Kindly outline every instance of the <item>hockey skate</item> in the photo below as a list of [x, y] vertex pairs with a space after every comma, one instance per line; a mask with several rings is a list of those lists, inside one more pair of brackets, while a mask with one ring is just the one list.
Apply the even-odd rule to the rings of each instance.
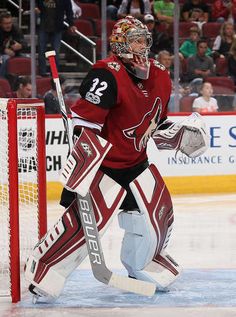
[[56, 298], [48, 294], [37, 287], [35, 285], [31, 284], [30, 284], [28, 288], [29, 291], [32, 295], [32, 302], [33, 304], [37, 304], [39, 301], [42, 302], [51, 303], [55, 301], [56, 299]]

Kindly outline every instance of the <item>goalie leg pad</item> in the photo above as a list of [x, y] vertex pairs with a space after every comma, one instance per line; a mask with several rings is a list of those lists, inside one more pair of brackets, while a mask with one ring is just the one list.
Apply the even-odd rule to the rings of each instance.
[[145, 271], [139, 272], [138, 277], [137, 278], [141, 280], [148, 281], [155, 283], [156, 283], [157, 287], [157, 290], [162, 290], [169, 286], [170, 285], [177, 279], [180, 274], [182, 270], [182, 269], [170, 255], [164, 249], [160, 252], [161, 253], [156, 255], [150, 263], [145, 267]]
[[[73, 202], [56, 224], [51, 228], [39, 243], [35, 247], [32, 254], [27, 261], [25, 268], [25, 276], [28, 281], [39, 289], [53, 297], [58, 297], [69, 274], [83, 261], [87, 254], [87, 248], [82, 227], [80, 221], [78, 206], [76, 201]], [[102, 236], [116, 214], [125, 196], [125, 190], [118, 184], [106, 175], [99, 171], [96, 176], [91, 186], [91, 196], [96, 220], [100, 236]]]
[[47, 233], [39, 242], [35, 247], [32, 255], [28, 258], [25, 269], [25, 276], [28, 281], [41, 290], [53, 297], [58, 297], [64, 285], [66, 278], [86, 256], [87, 252], [85, 244], [83, 231], [81, 225], [76, 201], [74, 201], [59, 220]]
[[[152, 164], [130, 184], [132, 192], [140, 209], [140, 213], [129, 212], [127, 215], [123, 213], [119, 214], [120, 226], [125, 229], [125, 235], [122, 243], [121, 256], [121, 260], [128, 271], [129, 275], [142, 280], [155, 282], [158, 288], [163, 288], [170, 284], [180, 272], [179, 265], [173, 265], [164, 257], [164, 250], [168, 243], [172, 228], [173, 220], [173, 212], [171, 198], [162, 178], [159, 173], [156, 167]], [[145, 271], [151, 272], [149, 276]]]

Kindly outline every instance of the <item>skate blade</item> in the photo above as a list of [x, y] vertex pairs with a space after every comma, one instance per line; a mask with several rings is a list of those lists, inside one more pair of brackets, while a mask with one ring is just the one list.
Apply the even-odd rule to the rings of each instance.
[[38, 288], [34, 286], [32, 289], [32, 287], [29, 289], [32, 295], [32, 302], [33, 304], [42, 303], [51, 303], [55, 302], [57, 298], [50, 295]]
[[32, 298], [32, 302], [34, 305], [37, 304], [38, 301], [41, 296], [39, 295], [33, 295]]
[[57, 298], [50, 296], [49, 296], [33, 295], [32, 298], [32, 303], [35, 304], [53, 304], [57, 299]]

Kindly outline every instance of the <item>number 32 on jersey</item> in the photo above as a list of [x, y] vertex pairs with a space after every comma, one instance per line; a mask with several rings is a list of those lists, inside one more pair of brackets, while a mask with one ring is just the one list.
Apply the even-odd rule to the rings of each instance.
[[85, 99], [94, 104], [99, 104], [101, 100], [100, 98], [103, 94], [103, 91], [106, 90], [108, 85], [107, 82], [103, 81], [99, 82], [101, 81], [97, 78], [95, 78], [94, 77], [92, 86], [90, 89], [86, 94]]

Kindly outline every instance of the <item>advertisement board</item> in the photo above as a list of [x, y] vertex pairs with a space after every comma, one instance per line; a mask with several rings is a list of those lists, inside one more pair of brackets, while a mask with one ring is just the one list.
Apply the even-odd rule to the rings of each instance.
[[[157, 164], [163, 176], [191, 176], [196, 175], [200, 176], [209, 175], [227, 175], [236, 174], [236, 116], [224, 115], [218, 116], [204, 116], [204, 120], [206, 123], [208, 131], [210, 135], [210, 147], [203, 155], [196, 158], [190, 158], [179, 152], [176, 155], [174, 151], [156, 151], [154, 142], [150, 140], [148, 149], [149, 159]], [[183, 119], [183, 117], [174, 116], [169, 118], [175, 122]]]
[[[150, 162], [155, 162], [163, 176], [190, 176], [223, 175], [232, 175], [236, 174], [236, 115], [206, 115], [204, 117], [210, 137], [210, 147], [202, 156], [192, 159], [178, 152], [176, 155], [175, 151], [159, 151], [152, 140], [149, 141], [148, 148], [148, 154]], [[67, 141], [67, 137], [64, 130], [62, 119], [58, 117], [54, 118], [46, 118], [46, 141], [47, 181], [58, 181], [59, 173], [66, 159], [68, 150]], [[174, 122], [183, 120], [184, 116], [171, 116], [170, 119], [174, 121]]]

